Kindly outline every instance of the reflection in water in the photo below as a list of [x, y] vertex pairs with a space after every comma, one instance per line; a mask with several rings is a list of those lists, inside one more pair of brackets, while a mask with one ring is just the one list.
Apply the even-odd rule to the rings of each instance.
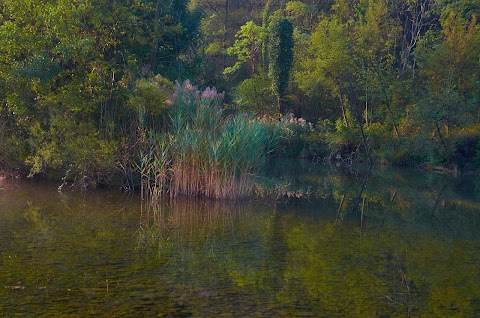
[[257, 235], [258, 227], [268, 227], [271, 217], [265, 212], [272, 209], [264, 204], [254, 204], [247, 202], [235, 202], [208, 200], [179, 199], [173, 201], [158, 203], [142, 213], [140, 221], [140, 226], [137, 232], [137, 249], [149, 252], [158, 252], [159, 256], [168, 254], [170, 262], [176, 254], [200, 248], [213, 253], [219, 244], [223, 250], [222, 244], [239, 244], [239, 241], [253, 239], [252, 235]]
[[150, 210], [141, 212], [139, 200], [109, 192], [84, 195], [73, 193], [59, 194], [54, 187], [17, 183], [0, 190], [0, 316], [102, 316], [106, 317], [165, 316], [239, 316], [301, 317], [459, 316], [472, 317], [480, 315], [480, 253], [478, 216], [480, 209], [479, 180], [473, 177], [455, 178], [398, 170], [344, 171], [296, 162], [295, 166], [275, 166], [258, 190], [264, 198], [238, 204], [215, 201], [178, 200], [159, 204]]

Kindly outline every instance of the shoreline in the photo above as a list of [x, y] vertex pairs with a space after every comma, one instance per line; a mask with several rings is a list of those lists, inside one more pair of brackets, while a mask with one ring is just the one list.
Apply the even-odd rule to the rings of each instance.
[[22, 173], [18, 170], [8, 169], [4, 167], [0, 167], [0, 180], [18, 179], [23, 178], [23, 177]]
[[[436, 175], [442, 175], [454, 177], [467, 176], [480, 176], [480, 169], [473, 170], [471, 169], [459, 169], [446, 166], [432, 166], [423, 164], [411, 166], [405, 165], [393, 165], [389, 163], [381, 162], [376, 162], [370, 167], [373, 169], [379, 169], [387, 167], [405, 169], [409, 169]], [[21, 169], [13, 169], [9, 167], [0, 166], [0, 182], [11, 180], [23, 180], [30, 179], [25, 171]], [[346, 164], [340, 164], [340, 166], [351, 169], [359, 168], [367, 166], [364, 162], [358, 162], [350, 165]], [[305, 160], [314, 164], [316, 164], [314, 160], [306, 158], [278, 158], [277, 156], [276, 160]], [[41, 177], [36, 176], [32, 179], [52, 180], [46, 174]], [[100, 188], [118, 188], [119, 184], [106, 185]], [[93, 190], [96, 188], [91, 188], [88, 190]], [[62, 180], [58, 180], [61, 184]]]

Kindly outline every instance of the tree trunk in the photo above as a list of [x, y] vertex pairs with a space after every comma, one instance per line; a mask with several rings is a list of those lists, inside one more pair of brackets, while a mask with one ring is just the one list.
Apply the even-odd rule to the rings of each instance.
[[150, 59], [150, 66], [149, 71], [154, 73], [156, 69], [157, 57], [158, 45], [160, 33], [160, 12], [162, 0], [157, 0], [156, 3], [155, 7], [154, 26], [154, 33], [152, 41], [152, 45]]
[[[229, 0], [225, 0], [225, 14], [223, 24], [222, 46], [222, 47], [225, 53], [227, 49], [227, 25], [229, 18]], [[226, 55], [224, 54], [222, 54], [222, 64], [221, 69], [224, 69], [226, 65]]]
[[438, 121], [436, 121], [435, 124], [437, 132], [439, 136], [439, 138], [443, 147], [444, 147], [445, 151], [447, 151], [447, 147], [442, 134], [440, 128], [438, 124]]
[[368, 115], [368, 85], [365, 89], [365, 122], [367, 127], [369, 126]]
[[277, 107], [280, 114], [281, 117], [282, 111], [282, 100], [279, 94], [277, 97]]
[[348, 119], [346, 115], [345, 107], [344, 106], [342, 96], [340, 92], [339, 94], [339, 98], [340, 106], [342, 113], [344, 124], [348, 129], [349, 125]]
[[359, 126], [362, 140], [363, 143], [367, 153], [367, 155], [370, 165], [373, 165], [373, 160], [371, 155], [371, 151], [364, 132], [363, 125], [363, 117], [361, 113], [359, 102], [355, 93], [355, 90], [351, 79], [349, 79], [349, 100], [354, 103], [354, 106], [355, 116]]

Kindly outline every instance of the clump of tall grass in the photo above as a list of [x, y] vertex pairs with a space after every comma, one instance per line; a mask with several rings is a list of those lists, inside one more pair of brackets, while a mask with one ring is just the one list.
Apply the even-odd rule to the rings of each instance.
[[148, 147], [143, 147], [138, 167], [142, 176], [142, 193], [155, 201], [164, 193], [169, 193], [173, 197], [179, 195], [204, 197], [222, 199], [239, 199], [251, 195], [256, 175], [263, 166], [268, 155], [275, 147], [279, 138], [278, 130], [275, 125], [243, 116], [224, 116], [222, 106], [224, 94], [217, 92], [215, 88], [206, 88], [202, 93], [187, 80], [182, 84], [176, 84], [171, 106], [168, 110], [170, 121], [167, 130], [159, 134], [151, 133], [146, 139]]
[[152, 202], [158, 201], [166, 190], [168, 190], [172, 176], [170, 168], [171, 166], [170, 152], [171, 146], [168, 138], [161, 138], [169, 136], [161, 136], [155, 135], [153, 131], [149, 131], [147, 136], [144, 131], [140, 133], [139, 161], [136, 165], [141, 177], [141, 193], [142, 199], [146, 198]]

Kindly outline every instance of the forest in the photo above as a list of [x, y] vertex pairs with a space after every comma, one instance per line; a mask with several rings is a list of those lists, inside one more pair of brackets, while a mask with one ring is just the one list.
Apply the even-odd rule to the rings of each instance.
[[121, 185], [130, 190], [142, 184], [152, 197], [162, 192], [213, 197], [242, 197], [250, 194], [251, 175], [259, 173], [268, 156], [331, 161], [346, 165], [369, 164], [408, 166], [447, 171], [478, 171], [480, 167], [480, 51], [479, 0], [313, 0], [295, 1], [273, 0], [0, 0], [0, 169], [25, 175], [46, 177], [87, 188], [101, 186]]

